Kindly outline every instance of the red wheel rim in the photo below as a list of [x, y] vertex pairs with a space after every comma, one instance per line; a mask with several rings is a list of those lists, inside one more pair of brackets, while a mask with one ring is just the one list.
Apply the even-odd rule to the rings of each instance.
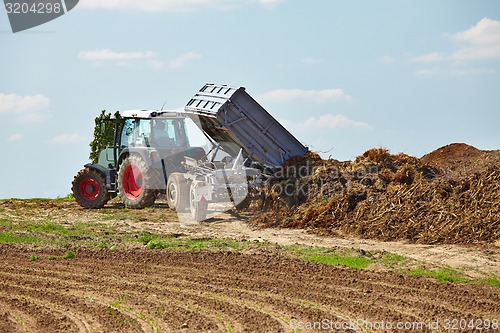
[[85, 200], [90, 201], [96, 200], [100, 194], [101, 190], [99, 184], [95, 179], [91, 178], [84, 178], [80, 183], [79, 187], [79, 191], [81, 195]]
[[124, 171], [122, 180], [123, 188], [125, 195], [130, 199], [137, 199], [142, 192], [142, 174], [139, 168], [135, 165], [131, 165], [126, 166]]

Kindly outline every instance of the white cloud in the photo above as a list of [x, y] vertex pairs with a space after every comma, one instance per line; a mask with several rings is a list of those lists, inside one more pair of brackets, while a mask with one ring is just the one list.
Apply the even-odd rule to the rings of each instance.
[[395, 58], [391, 56], [385, 55], [386, 56], [382, 56], [379, 60], [380, 63], [387, 64], [391, 64], [395, 62]]
[[310, 90], [294, 89], [276, 89], [268, 92], [260, 96], [259, 96], [258, 100], [265, 102], [290, 102], [298, 100], [303, 100], [320, 104], [332, 101], [345, 101], [349, 102], [353, 100], [352, 96], [348, 95], [341, 89]]
[[64, 134], [53, 137], [46, 141], [48, 143], [58, 145], [69, 144], [80, 143], [85, 141], [85, 137], [78, 134]]
[[334, 114], [323, 114], [319, 118], [311, 117], [305, 120], [303, 124], [304, 127], [310, 130], [327, 129], [336, 129], [349, 128], [364, 129], [368, 129], [372, 128], [368, 123], [360, 121], [356, 121], [351, 119], [344, 115], [340, 114], [332, 115]]
[[462, 64], [466, 61], [493, 59], [500, 59], [500, 21], [493, 20], [488, 18], [483, 18], [477, 24], [466, 30], [461, 32], [445, 35], [452, 41], [456, 43], [456, 50], [450, 53], [445, 53], [435, 52], [413, 57], [409, 61], [416, 62], [434, 62], [448, 60]]
[[447, 53], [439, 52], [433, 52], [410, 58], [409, 61], [419, 63], [435, 63], [440, 62], [450, 66], [449, 69], [443, 69], [435, 66], [431, 68], [417, 70], [415, 73], [418, 76], [451, 76], [458, 77], [496, 73], [495, 69], [481, 67], [477, 68], [470, 68], [469, 62], [483, 60], [496, 59], [500, 59], [500, 21], [493, 20], [488, 18], [483, 18], [470, 28], [464, 31], [445, 35], [450, 41], [454, 42], [454, 46], [455, 50]]
[[51, 114], [47, 110], [50, 105], [50, 99], [42, 94], [27, 96], [23, 96], [15, 94], [8, 94], [0, 93], [0, 115], [14, 115], [18, 121], [34, 122], [46, 119]]
[[497, 73], [497, 70], [493, 68], [482, 67], [480, 68], [467, 68], [469, 67], [461, 68], [445, 68], [441, 66], [435, 66], [431, 68], [420, 69], [414, 72], [415, 76], [430, 77], [459, 77], [474, 76], [486, 74], [493, 74]]
[[305, 134], [316, 133], [316, 135], [322, 131], [327, 131], [344, 129], [365, 130], [371, 130], [373, 127], [366, 122], [354, 120], [342, 114], [324, 114], [318, 117], [312, 116], [300, 122], [287, 119], [278, 119], [279, 122], [292, 133], [301, 134], [299, 133]]
[[493, 19], [484, 18], [467, 30], [460, 32], [451, 35], [450, 39], [456, 42], [465, 44], [466, 46], [454, 52], [451, 56], [452, 59], [456, 61], [461, 61], [487, 59], [495, 59], [500, 58], [500, 21], [492, 20]]
[[[132, 65], [131, 61], [138, 60], [144, 60], [149, 59], [146, 64], [150, 68], [159, 70], [165, 68], [166, 64], [162, 61], [156, 58], [156, 53], [151, 51], [139, 52], [116, 52], [109, 49], [82, 51], [78, 53], [78, 58], [87, 61], [93, 61], [94, 66], [98, 67], [112, 64], [119, 67], [129, 67]], [[182, 68], [192, 61], [201, 59], [203, 57], [199, 54], [194, 52], [188, 52], [180, 55], [168, 63], [168, 67], [174, 69]]]
[[310, 57], [306, 57], [306, 58], [301, 59], [301, 63], [308, 65], [313, 65], [321, 63], [321, 60], [319, 59], [314, 58]]
[[420, 56], [412, 57], [410, 60], [410, 61], [415, 62], [436, 62], [444, 60], [446, 57], [442, 54], [437, 52], [434, 52], [426, 54]]
[[492, 59], [496, 59], [500, 58], [500, 45], [494, 45], [490, 46], [478, 46], [470, 47], [458, 50], [451, 55], [451, 59], [456, 61], [479, 60]]
[[184, 12], [204, 10], [211, 8], [223, 10], [232, 9], [249, 5], [258, 5], [265, 8], [274, 8], [285, 0], [233, 0], [229, 1], [225, 0], [143, 0], [139, 1], [133, 0], [108, 0], [104, 1], [100, 0], [86, 0], [79, 3], [79, 8], [101, 8], [108, 9], [131, 10], [140, 10], [154, 12], [158, 11], [173, 12]]
[[115, 52], [108, 49], [102, 49], [100, 50], [86, 51], [82, 51], [78, 53], [78, 57], [83, 60], [102, 61], [112, 60], [119, 61], [123, 61], [127, 60], [138, 59], [151, 58], [155, 56], [155, 53], [151, 51], [143, 52]]
[[[99, 50], [94, 50], [82, 51], [78, 53], [78, 58], [85, 61], [93, 61], [92, 65], [95, 67], [102, 67], [110, 65], [123, 68], [127, 68], [139, 64], [154, 69], [159, 70], [165, 68], [165, 65], [163, 61], [157, 59], [156, 53], [152, 51], [137, 52], [118, 52], [107, 49], [101, 49]], [[147, 61], [145, 60], [150, 59], [146, 62], [141, 62], [141, 60]]]
[[24, 137], [23, 135], [19, 133], [16, 133], [11, 135], [6, 138], [6, 141], [10, 142], [21, 141]]
[[257, 0], [258, 4], [266, 8], [273, 8], [284, 2], [284, 0]]
[[433, 68], [429, 68], [417, 70], [415, 73], [416, 76], [428, 76], [428, 77], [436, 75], [442, 72], [439, 68], [435, 67]]
[[500, 21], [493, 20], [488, 18], [482, 18], [477, 24], [465, 31], [456, 33], [451, 35], [451, 39], [458, 42], [462, 42], [469, 43], [475, 45], [500, 45]]
[[457, 77], [465, 76], [469, 76], [485, 74], [493, 74], [497, 72], [495, 69], [489, 68], [476, 68], [472, 69], [460, 69], [452, 70], [451, 73], [454, 76], [459, 76]]
[[192, 52], [189, 52], [182, 54], [177, 57], [171, 61], [169, 63], [169, 67], [174, 69], [178, 69], [183, 67], [187, 65], [187, 63], [192, 61], [201, 59], [202, 57], [200, 54]]

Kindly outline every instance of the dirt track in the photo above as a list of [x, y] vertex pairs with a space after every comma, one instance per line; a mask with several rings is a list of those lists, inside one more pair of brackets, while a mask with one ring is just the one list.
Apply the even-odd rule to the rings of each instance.
[[[321, 331], [375, 331], [382, 331], [390, 325], [406, 324], [410, 331], [428, 331], [438, 323], [441, 331], [453, 331], [453, 324], [468, 323], [485, 327], [500, 318], [499, 288], [471, 283], [442, 284], [434, 280], [385, 270], [368, 271], [316, 264], [288, 257], [276, 247], [262, 246], [246, 252], [147, 250], [138, 242], [120, 245], [114, 250], [81, 245], [85, 240], [85, 235], [76, 237], [77, 244], [39, 246], [27, 244], [0, 244], [0, 332], [271, 332], [312, 331], [313, 325], [320, 325]], [[308, 234], [302, 230], [257, 229], [240, 218], [227, 214], [204, 223], [181, 227], [169, 209], [162, 205], [140, 211], [125, 209], [118, 203], [101, 210], [84, 210], [74, 202], [54, 201], [15, 201], [3, 201], [0, 205], [1, 219], [15, 224], [39, 225], [49, 222], [71, 230], [77, 222], [92, 225], [101, 224], [114, 227], [118, 233], [137, 234], [147, 231], [162, 234], [175, 234], [182, 238], [230, 238], [242, 241], [264, 241], [281, 245], [300, 244], [339, 248], [351, 248], [369, 251], [385, 250], [419, 260], [426, 259], [429, 265], [440, 262], [458, 268], [469, 266], [468, 273], [480, 272], [494, 275], [498, 270], [498, 247], [428, 246], [354, 239], [328, 238]], [[69, 247], [76, 252], [76, 258], [65, 260], [60, 257]], [[29, 257], [34, 255], [39, 259], [30, 261]], [[0, 230], [9, 231], [4, 225]]]
[[[0, 332], [7, 332], [217, 332], [284, 332], [322, 321], [323, 330], [350, 323], [352, 328], [362, 332], [365, 328], [353, 324], [362, 320], [375, 331], [379, 328], [397, 324], [425, 323], [424, 327], [414, 326], [414, 331], [429, 331], [427, 325], [438, 321], [441, 330], [446, 331], [447, 320], [462, 319], [483, 325], [486, 319], [499, 320], [499, 288], [467, 284], [443, 284], [427, 279], [314, 264], [278, 256], [274, 253], [248, 254], [225, 252], [201, 252], [157, 251], [138, 249], [109, 251], [78, 249], [76, 258], [71, 260], [48, 260], [48, 255], [60, 255], [62, 251], [25, 249], [24, 246], [0, 245]], [[27, 257], [35, 253], [40, 259], [28, 262]]]

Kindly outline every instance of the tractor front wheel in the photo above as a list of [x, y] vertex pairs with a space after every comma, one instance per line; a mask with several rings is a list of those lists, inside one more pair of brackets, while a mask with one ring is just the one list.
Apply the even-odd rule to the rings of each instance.
[[97, 171], [87, 167], [78, 172], [72, 183], [72, 192], [77, 202], [82, 206], [86, 208], [102, 208], [107, 203], [110, 198], [109, 192], [106, 187], [105, 177]]
[[130, 155], [124, 159], [120, 165], [118, 173], [118, 191], [126, 207], [130, 208], [139, 209], [153, 205], [156, 198], [157, 192], [153, 185], [153, 181], [148, 167], [144, 161], [140, 156]]

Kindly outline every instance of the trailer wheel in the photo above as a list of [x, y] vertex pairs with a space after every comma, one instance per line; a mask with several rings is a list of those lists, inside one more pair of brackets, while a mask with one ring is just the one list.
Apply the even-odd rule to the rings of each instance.
[[183, 212], [187, 208], [188, 204], [189, 197], [187, 181], [181, 173], [175, 172], [169, 175], [167, 183], [167, 202], [170, 208], [175, 210], [177, 212]]
[[76, 200], [82, 207], [89, 208], [102, 208], [107, 203], [110, 198], [106, 185], [105, 177], [97, 171], [87, 167], [78, 172], [72, 183], [72, 191]]
[[123, 159], [118, 172], [118, 191], [126, 207], [136, 209], [141, 209], [153, 205], [156, 198], [157, 191], [154, 189], [153, 180], [147, 165], [141, 157], [135, 155], [131, 155]]
[[191, 183], [189, 194], [190, 194], [189, 200], [190, 198], [190, 209], [191, 217], [197, 222], [199, 222], [205, 220], [206, 218], [208, 208], [208, 204], [207, 200], [195, 201], [195, 192], [196, 180]]

